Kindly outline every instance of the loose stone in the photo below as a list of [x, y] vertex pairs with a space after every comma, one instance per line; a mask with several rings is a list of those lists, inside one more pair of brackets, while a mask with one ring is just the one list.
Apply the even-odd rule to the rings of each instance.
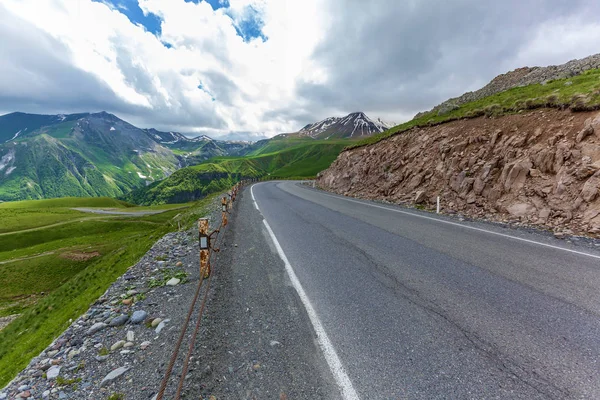
[[106, 324], [102, 322], [98, 322], [93, 325], [87, 330], [86, 335], [92, 335], [97, 332], [98, 332], [108, 326]]
[[120, 315], [112, 319], [109, 325], [113, 327], [120, 326], [124, 325], [129, 319], [130, 318], [126, 315]]
[[118, 341], [111, 346], [110, 350], [113, 351], [117, 350], [124, 346], [125, 343], [127, 343], [123, 340], [119, 340], [121, 341]]
[[174, 286], [180, 283], [181, 281], [180, 279], [176, 278], [172, 278], [168, 281], [167, 281], [166, 285], [170, 286]]
[[152, 322], [151, 324], [152, 328], [156, 328], [160, 323], [161, 321], [162, 323], [162, 318], [155, 318]]
[[122, 375], [130, 369], [127, 367], [120, 367], [112, 371], [104, 377], [100, 384], [100, 387], [103, 387], [113, 382]]
[[60, 366], [52, 366], [47, 372], [47, 379], [50, 380], [56, 379], [59, 375], [61, 368]]
[[134, 312], [131, 318], [131, 322], [134, 324], [136, 324], [140, 323], [145, 320], [146, 316], [147, 318], [147, 314], [146, 312], [142, 310], [139, 310]]

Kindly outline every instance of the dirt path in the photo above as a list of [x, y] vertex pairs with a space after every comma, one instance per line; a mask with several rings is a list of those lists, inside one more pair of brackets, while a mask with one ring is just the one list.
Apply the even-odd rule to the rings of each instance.
[[168, 211], [179, 209], [179, 208], [160, 210], [150, 211], [152, 210], [134, 212], [118, 211], [107, 209], [82, 208], [71, 208], [74, 210], [87, 213], [100, 214], [110, 215], [131, 216], [143, 216], [159, 214]]
[[54, 254], [56, 252], [54, 251], [51, 251], [47, 252], [31, 256], [25, 257], [16, 258], [3, 261], [0, 261], [0, 265], [16, 262], [31, 259], [45, 256]]

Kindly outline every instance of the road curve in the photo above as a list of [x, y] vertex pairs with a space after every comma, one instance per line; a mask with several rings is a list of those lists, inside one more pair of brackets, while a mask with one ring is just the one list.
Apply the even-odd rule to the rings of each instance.
[[483, 224], [462, 222], [393, 206], [346, 198], [319, 191], [291, 182], [269, 182], [252, 185], [250, 197], [245, 192], [242, 200], [256, 203], [251, 212], [261, 213], [300, 286], [357, 396], [366, 399], [600, 399], [600, 251], [576, 245], [542, 235]]

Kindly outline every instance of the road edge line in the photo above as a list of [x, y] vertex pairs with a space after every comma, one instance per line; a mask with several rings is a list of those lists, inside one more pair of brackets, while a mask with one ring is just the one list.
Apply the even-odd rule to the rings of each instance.
[[352, 383], [343, 366], [326, 332], [311, 303], [278, 241], [266, 219], [262, 220], [285, 266], [286, 271], [307, 312], [316, 334], [317, 340], [341, 393], [344, 400], [358, 400], [360, 399], [354, 388]]
[[251, 195], [253, 202], [255, 208], [260, 212], [260, 210], [257, 204], [253, 191], [253, 189], [255, 185], [252, 185], [250, 189]]
[[600, 256], [549, 244], [506, 234], [458, 223], [441, 219], [431, 217], [410, 212], [382, 206], [339, 196], [335, 196], [327, 193], [321, 193], [322, 195], [363, 205], [395, 212], [411, 216], [456, 226], [468, 229], [495, 235], [528, 243], [564, 251], [593, 258], [600, 259]]

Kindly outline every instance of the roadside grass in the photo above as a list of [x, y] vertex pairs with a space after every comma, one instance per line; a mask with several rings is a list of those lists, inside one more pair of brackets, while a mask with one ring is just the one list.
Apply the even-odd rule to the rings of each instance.
[[28, 200], [5, 202], [0, 202], [0, 209], [8, 208], [11, 209], [34, 209], [57, 208], [91, 207], [114, 208], [121, 208], [134, 207], [135, 205], [127, 203], [123, 201], [106, 197], [65, 197], [63, 198], [58, 198], [38, 200]]
[[[0, 237], [0, 260], [7, 263], [0, 264], [0, 315], [22, 314], [0, 332], [0, 387], [4, 386], [36, 356], [67, 328], [71, 320], [82, 314], [115, 280], [140, 259], [157, 240], [169, 231], [191, 227], [198, 218], [206, 214], [209, 203], [217, 193], [200, 201], [183, 205], [169, 205], [164, 213], [147, 216], [105, 216], [81, 221], [77, 220], [61, 225], [28, 232], [18, 232]], [[127, 207], [121, 202], [92, 202], [85, 205], [73, 200], [52, 199], [68, 206]], [[39, 255], [45, 252], [53, 253], [25, 260], [10, 261], [17, 258]], [[38, 208], [20, 204], [21, 208], [43, 214]], [[24, 220], [30, 218], [27, 213], [19, 213]], [[65, 218], [70, 218], [71, 213], [65, 212]], [[93, 257], [84, 256], [96, 251]], [[11, 203], [3, 203], [4, 208]], [[75, 256], [83, 254], [81, 258]]]
[[513, 114], [544, 107], [550, 108], [567, 109], [574, 111], [588, 111], [600, 109], [600, 69], [594, 69], [573, 77], [551, 81], [544, 84], [535, 84], [522, 87], [518, 87], [481, 99], [461, 105], [457, 108], [444, 114], [429, 112], [420, 117], [394, 127], [386, 131], [357, 142], [347, 147], [349, 149], [365, 146], [376, 143], [389, 137], [406, 131], [415, 127], [424, 127], [467, 118], [488, 117], [492, 118], [508, 114]]
[[17, 230], [24, 230], [80, 218], [86, 216], [78, 211], [62, 208], [14, 208], [0, 207], [0, 233], [11, 232]]

